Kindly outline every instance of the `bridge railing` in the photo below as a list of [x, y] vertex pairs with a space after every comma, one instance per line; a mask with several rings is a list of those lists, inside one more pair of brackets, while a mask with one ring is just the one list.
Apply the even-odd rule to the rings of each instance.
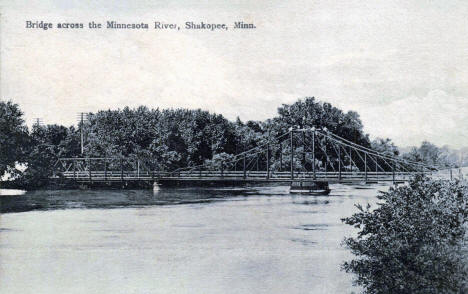
[[287, 181], [295, 179], [323, 179], [339, 181], [354, 180], [370, 181], [387, 180], [407, 180], [414, 174], [409, 172], [400, 172], [396, 173], [388, 172], [344, 172], [340, 173], [334, 172], [316, 172], [315, 175], [311, 172], [293, 172], [293, 179], [290, 172], [282, 172], [250, 171], [244, 176], [243, 171], [228, 171], [224, 172], [216, 171], [201, 171], [197, 173], [186, 171], [182, 171], [175, 173], [152, 171], [66, 171], [59, 175], [69, 179], [73, 179], [83, 181], [112, 181], [135, 180], [155, 180], [163, 178], [166, 179], [228, 179], [240, 180], [245, 179], [280, 181], [281, 180]]

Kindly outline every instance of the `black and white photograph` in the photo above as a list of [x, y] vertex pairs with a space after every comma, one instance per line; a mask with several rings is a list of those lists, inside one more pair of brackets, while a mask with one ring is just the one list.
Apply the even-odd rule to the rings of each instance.
[[349, 293], [355, 294], [468, 293], [468, 2], [459, 0], [369, 1], [347, 0], [235, 1], [61, 0], [0, 0], [0, 294], [261, 294]]

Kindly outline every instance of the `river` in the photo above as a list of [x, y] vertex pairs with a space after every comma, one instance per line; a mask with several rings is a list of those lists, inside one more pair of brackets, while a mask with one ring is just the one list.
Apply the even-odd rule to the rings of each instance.
[[354, 234], [356, 230], [339, 220], [356, 212], [355, 203], [375, 203], [378, 190], [387, 190], [388, 186], [331, 185], [332, 191], [329, 196], [301, 196], [289, 194], [289, 187], [283, 186], [236, 189], [163, 189], [158, 192], [148, 191], [37, 191], [25, 193], [1, 191], [0, 242], [0, 293], [208, 293], [347, 293], [360, 290], [352, 286], [352, 276], [340, 270], [340, 263], [353, 257], [341, 244], [343, 238]]

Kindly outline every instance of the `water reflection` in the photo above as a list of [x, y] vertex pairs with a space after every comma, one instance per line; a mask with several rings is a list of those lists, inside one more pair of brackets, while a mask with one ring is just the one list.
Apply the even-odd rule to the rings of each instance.
[[35, 210], [45, 210], [87, 208], [109, 208], [136, 207], [156, 205], [182, 204], [191, 203], [207, 203], [222, 200], [227, 197], [232, 197], [240, 195], [253, 195], [259, 193], [254, 189], [191, 189], [162, 189], [158, 191], [146, 190], [58, 190], [52, 191], [44, 190], [24, 192], [22, 196], [10, 195], [0, 197], [0, 213], [17, 212], [23, 212]]
[[307, 205], [327, 205], [329, 202], [329, 200], [324, 199], [310, 198], [312, 199], [307, 199], [295, 200], [293, 199], [292, 203], [296, 204]]
[[294, 227], [294, 229], [298, 229], [306, 231], [317, 230], [326, 230], [329, 225], [330, 224], [306, 224], [302, 225]]
[[317, 242], [305, 239], [301, 239], [293, 238], [291, 240], [292, 242], [299, 243], [305, 246], [309, 246], [317, 244]]

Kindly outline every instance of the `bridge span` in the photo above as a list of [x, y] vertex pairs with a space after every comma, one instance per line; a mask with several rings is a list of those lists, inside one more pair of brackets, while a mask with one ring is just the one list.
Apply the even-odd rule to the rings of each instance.
[[362, 146], [338, 136], [327, 130], [312, 129], [291, 129], [287, 132], [278, 136], [267, 136], [262, 143], [255, 147], [235, 155], [216, 158], [207, 161], [203, 164], [170, 170], [164, 170], [151, 158], [97, 157], [65, 158], [59, 158], [56, 163], [53, 178], [72, 180], [78, 183], [155, 182], [161, 184], [185, 184], [216, 183], [229, 184], [258, 183], [290, 183], [294, 181], [310, 181], [334, 183], [348, 183], [403, 182], [407, 181], [414, 175], [420, 173], [433, 173], [439, 169], [419, 162], [413, 162], [392, 154], [381, 152]]

